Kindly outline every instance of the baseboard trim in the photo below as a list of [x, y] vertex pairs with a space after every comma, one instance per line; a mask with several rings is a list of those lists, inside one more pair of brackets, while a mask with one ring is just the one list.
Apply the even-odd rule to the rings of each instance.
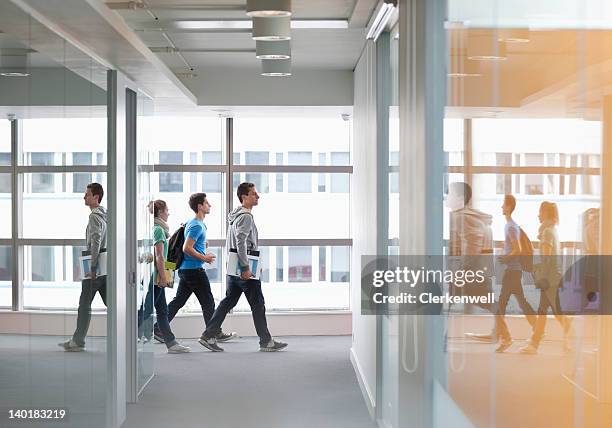
[[355, 353], [353, 347], [350, 350], [350, 360], [355, 371], [357, 379], [369, 413], [372, 420], [374, 421], [376, 417], [376, 405], [375, 400], [369, 388], [364, 376], [358, 359]]
[[[350, 335], [352, 331], [352, 314], [348, 312], [312, 312], [276, 313], [272, 312], [267, 315], [269, 329], [274, 336], [281, 336]], [[76, 325], [77, 312], [11, 311], [0, 311], [0, 334], [45, 335], [67, 336], [72, 334]], [[204, 324], [201, 314], [181, 314], [172, 321], [172, 329], [177, 338], [187, 339], [200, 337]], [[251, 313], [238, 312], [228, 315], [224, 324], [224, 330], [237, 332], [241, 337], [256, 337]], [[93, 312], [90, 326], [88, 336], [106, 336], [106, 312]]]

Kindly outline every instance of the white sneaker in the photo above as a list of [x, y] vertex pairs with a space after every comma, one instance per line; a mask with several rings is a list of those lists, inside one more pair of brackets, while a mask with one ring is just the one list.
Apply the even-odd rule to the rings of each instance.
[[71, 339], [70, 340], [58, 344], [58, 346], [62, 347], [66, 352], [81, 352], [85, 351], [85, 347], [77, 344]]
[[529, 343], [529, 344], [521, 348], [520, 347], [519, 353], [524, 354], [530, 355], [534, 355], [538, 353], [538, 348], [531, 343]]
[[190, 348], [186, 346], [177, 343], [169, 348], [168, 349], [168, 353], [171, 354], [188, 353], [190, 352]]

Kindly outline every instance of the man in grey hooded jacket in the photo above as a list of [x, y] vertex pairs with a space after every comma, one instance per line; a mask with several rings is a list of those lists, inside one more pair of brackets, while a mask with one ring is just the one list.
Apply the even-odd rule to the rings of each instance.
[[288, 344], [273, 340], [268, 330], [265, 312], [265, 303], [260, 280], [253, 278], [254, 274], [250, 270], [247, 253], [258, 249], [258, 233], [251, 210], [258, 204], [259, 197], [254, 184], [245, 182], [238, 185], [237, 196], [242, 205], [231, 212], [228, 217], [227, 250], [236, 250], [240, 266], [241, 276], [227, 275], [226, 297], [220, 302], [199, 341], [201, 345], [214, 352], [220, 352], [224, 350], [217, 345], [215, 337], [221, 330], [221, 326], [227, 314], [237, 303], [243, 292], [250, 305], [256, 330], [259, 337], [260, 351], [267, 352], [277, 351], [285, 348]]
[[80, 352], [85, 350], [85, 340], [91, 317], [91, 305], [97, 291], [106, 306], [106, 275], [98, 275], [98, 266], [101, 252], [106, 250], [107, 214], [105, 208], [100, 205], [104, 194], [103, 186], [98, 183], [89, 183], [84, 196], [85, 205], [91, 210], [86, 231], [86, 241], [87, 251], [91, 254], [90, 273], [82, 281], [82, 291], [80, 296], [76, 329], [71, 339], [58, 345], [69, 352]]
[[[481, 262], [486, 262], [486, 259], [493, 256], [493, 243], [491, 226], [492, 222], [492, 216], [470, 206], [472, 198], [471, 186], [463, 182], [454, 182], [449, 184], [449, 193], [447, 199], [447, 205], [450, 210], [449, 229], [449, 256], [460, 257], [465, 261], [469, 261], [471, 256], [476, 256], [476, 262], [482, 256]], [[464, 333], [468, 338], [479, 341], [493, 343], [497, 342], [500, 336], [504, 335], [508, 330], [503, 318], [494, 317], [494, 327], [490, 334]], [[487, 278], [484, 285], [457, 287], [451, 286], [453, 293], [469, 295], [485, 295], [492, 292], [491, 278]], [[495, 315], [498, 311], [498, 302], [492, 303], [481, 303], [477, 305]]]

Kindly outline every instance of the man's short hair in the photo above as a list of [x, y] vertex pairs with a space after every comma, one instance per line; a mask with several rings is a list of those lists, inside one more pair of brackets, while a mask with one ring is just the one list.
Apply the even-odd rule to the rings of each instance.
[[89, 189], [90, 190], [92, 195], [97, 196], [98, 196], [98, 203], [101, 203], [103, 198], [104, 194], [103, 186], [98, 183], [94, 182], [87, 185], [87, 189]]
[[153, 213], [155, 218], [159, 217], [161, 212], [165, 210], [167, 206], [166, 202], [162, 200], [157, 200], [153, 201]]
[[454, 182], [449, 184], [449, 192], [454, 194], [463, 196], [464, 200], [464, 205], [468, 205], [471, 200], [472, 196], [472, 191], [471, 187], [468, 183], [462, 182]]
[[203, 204], [206, 198], [206, 193], [200, 193], [195, 193], [190, 196], [189, 201], [189, 205], [192, 210], [197, 214], [198, 212], [198, 205], [199, 205]]
[[255, 186], [253, 183], [249, 182], [243, 182], [238, 186], [237, 191], [237, 196], [241, 204], [242, 202], [242, 196], [247, 196], [251, 188], [254, 188]]
[[512, 195], [510, 195], [508, 194], [504, 196], [504, 204], [510, 207], [511, 209], [511, 213], [513, 212], [516, 206], [516, 198]]

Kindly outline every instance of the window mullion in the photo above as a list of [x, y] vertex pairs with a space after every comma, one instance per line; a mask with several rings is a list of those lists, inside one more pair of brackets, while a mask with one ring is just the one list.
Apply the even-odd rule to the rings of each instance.
[[22, 154], [22, 122], [15, 119], [11, 121], [11, 166], [12, 164], [11, 182], [12, 235], [12, 311], [23, 311], [23, 294], [24, 250], [23, 246], [18, 245], [18, 240], [22, 235], [23, 192], [24, 190], [24, 176], [18, 172], [19, 161]]

